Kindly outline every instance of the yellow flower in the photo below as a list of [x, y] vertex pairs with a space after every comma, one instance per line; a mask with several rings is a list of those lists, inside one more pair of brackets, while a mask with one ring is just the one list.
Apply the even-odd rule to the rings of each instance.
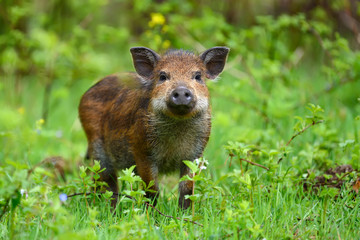
[[162, 47], [164, 49], [168, 49], [169, 48], [171, 44], [169, 40], [165, 40], [164, 42], [163, 40]]
[[164, 25], [166, 20], [165, 21], [165, 17], [160, 13], [151, 13], [151, 19], [149, 23], [149, 27], [153, 27], [157, 25]]
[[21, 107], [16, 110], [22, 115], [25, 113], [25, 108], [23, 107]]
[[37, 120], [36, 123], [36, 128], [37, 130], [41, 130], [43, 125], [45, 122], [45, 120], [41, 118], [42, 119]]

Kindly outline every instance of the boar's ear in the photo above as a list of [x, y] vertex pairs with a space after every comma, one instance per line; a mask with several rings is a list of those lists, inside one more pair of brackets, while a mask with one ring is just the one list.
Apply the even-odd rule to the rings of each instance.
[[152, 50], [148, 48], [142, 47], [134, 47], [130, 49], [130, 51], [133, 59], [133, 63], [137, 73], [141, 76], [146, 78], [150, 78], [153, 72], [155, 66], [160, 59], [160, 57], [157, 53]]
[[200, 58], [204, 63], [206, 67], [207, 71], [207, 78], [211, 79], [215, 79], [223, 70], [226, 60], [228, 53], [230, 49], [226, 47], [214, 47], [209, 49], [204, 52], [199, 56]]

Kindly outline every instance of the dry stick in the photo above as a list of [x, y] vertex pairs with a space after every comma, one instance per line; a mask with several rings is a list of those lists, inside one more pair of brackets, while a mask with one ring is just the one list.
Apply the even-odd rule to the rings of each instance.
[[[152, 204], [145, 202], [146, 205], [152, 208], [158, 212], [161, 215], [165, 217], [174, 219], [181, 220], [181, 218], [177, 217], [172, 217], [174, 216], [167, 215], [163, 213], [154, 206]], [[83, 193], [75, 193], [67, 196], [70, 197], [81, 195], [87, 195], [94, 194], [91, 192]], [[203, 227], [203, 225], [195, 221], [189, 220], [187, 219], [183, 219], [184, 221], [192, 223], [200, 226]], [[134, 198], [130, 196], [126, 195], [123, 195], [126, 197], [130, 199], [134, 200]], [[119, 196], [123, 194], [116, 193], [112, 193]], [[100, 192], [100, 194], [104, 193], [105, 192]]]
[[[316, 125], [317, 124], [325, 122], [323, 121], [325, 120], [321, 120], [317, 121], [316, 122], [314, 121], [310, 124], [305, 127], [300, 131], [293, 135], [287, 143], [286, 146], [287, 146], [291, 143], [294, 138], [300, 135], [306, 131], [306, 130], [312, 126]], [[281, 157], [280, 159], [279, 157], [278, 164], [283, 160], [283, 157]]]
[[270, 169], [260, 164], [252, 162], [246, 159], [242, 158], [239, 159], [242, 161], [244, 161], [249, 163], [249, 164], [257, 166], [267, 170], [268, 170]]

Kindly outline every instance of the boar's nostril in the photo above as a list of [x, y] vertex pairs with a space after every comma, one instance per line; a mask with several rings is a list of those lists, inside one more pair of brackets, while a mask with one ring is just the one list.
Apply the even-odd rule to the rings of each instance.
[[169, 108], [174, 112], [181, 115], [181, 114], [185, 114], [192, 110], [195, 104], [193, 93], [187, 88], [183, 86], [181, 86], [176, 88], [172, 91], [168, 104]]

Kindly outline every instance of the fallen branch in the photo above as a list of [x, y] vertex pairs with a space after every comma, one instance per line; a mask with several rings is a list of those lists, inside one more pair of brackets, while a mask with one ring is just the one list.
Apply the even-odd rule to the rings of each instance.
[[[317, 124], [323, 123], [324, 121], [325, 120], [320, 120], [318, 121], [314, 121], [310, 124], [306, 126], [301, 130], [293, 135], [287, 143], [286, 146], [290, 146], [289, 145], [293, 140], [294, 139], [298, 136], [305, 132], [307, 129]], [[279, 157], [278, 164], [283, 160], [283, 157], [281, 157], [280, 159]]]
[[[174, 219], [181, 220], [181, 218], [177, 217], [172, 217], [174, 216], [167, 215], [163, 213], [154, 206], [151, 204], [147, 202], [145, 202], [145, 206], [146, 205], [152, 208], [156, 211], [161, 215], [165, 217]], [[67, 197], [71, 197], [81, 195], [89, 195], [94, 193], [90, 192], [84, 193], [84, 192], [82, 193], [75, 193], [67, 196]], [[186, 219], [183, 219], [184, 221], [192, 223], [200, 226], [203, 227], [203, 225], [195, 221], [190, 220]], [[128, 195], [121, 194], [119, 193], [112, 193], [115, 195], [120, 196], [122, 195], [132, 200], [136, 200], [134, 198]], [[98, 194], [102, 194], [106, 192], [101, 192]]]

